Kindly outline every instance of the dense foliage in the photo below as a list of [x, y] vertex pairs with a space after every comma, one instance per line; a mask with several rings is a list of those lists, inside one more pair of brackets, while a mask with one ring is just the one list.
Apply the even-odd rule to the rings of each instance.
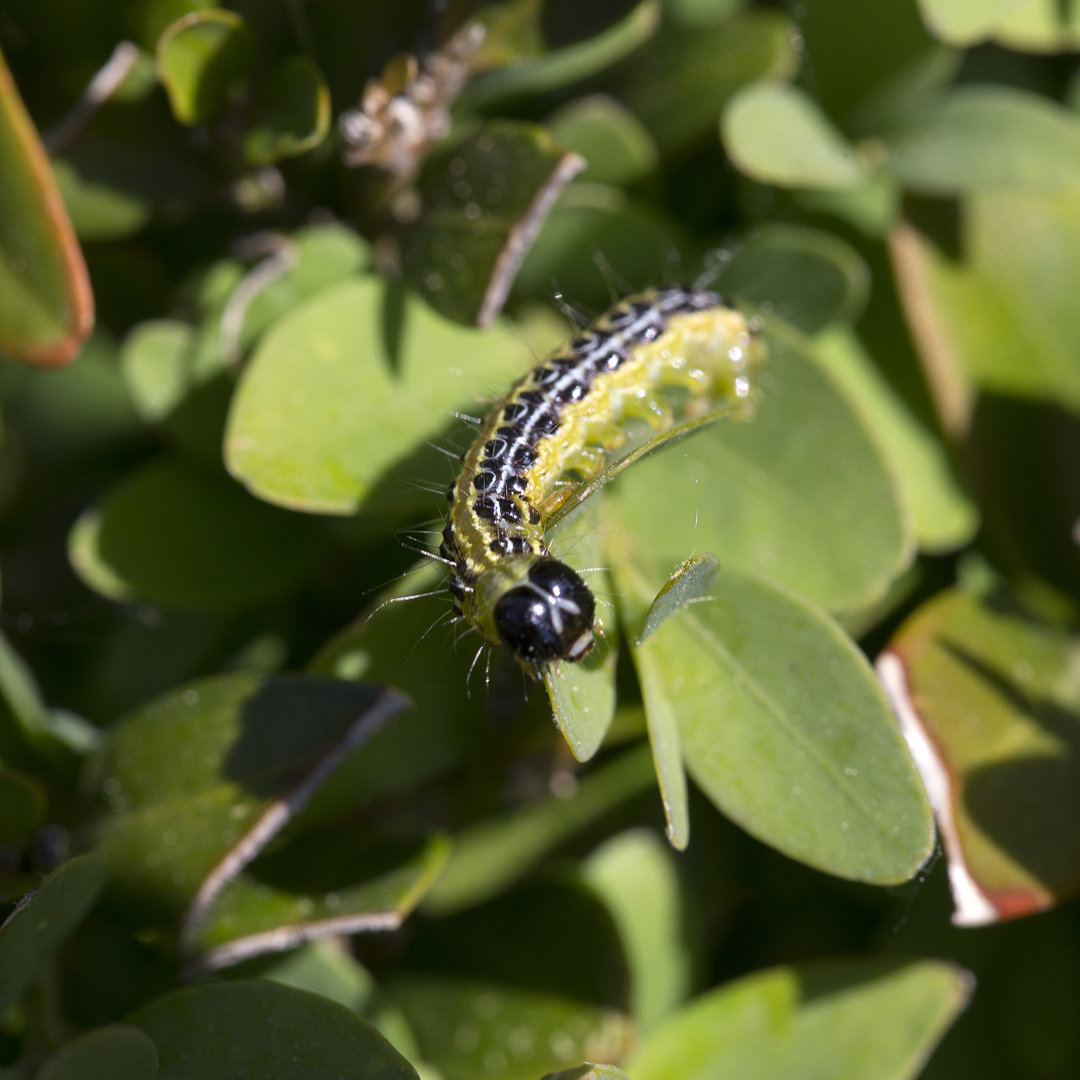
[[[479, 1080], [975, 1076], [1053, 1078], [1079, 1071], [1080, 932], [1067, 901], [1080, 887], [1080, 607], [1080, 76], [1080, 13], [1054, 0], [817, 0], [791, 5], [735, 0], [233, 3], [227, 10], [192, 0], [9, 0], [0, 11], [0, 566], [0, 1077], [334, 1076]], [[412, 564], [437, 546], [454, 459], [500, 390], [615, 296], [671, 280], [709, 283], [754, 320], [767, 353], [748, 416], [717, 418], [637, 459], [648, 433], [635, 430], [620, 468], [553, 530], [552, 549], [586, 573], [601, 602], [602, 647], [530, 683], [503, 649], [475, 660], [477, 638], [449, 621], [443, 567]]]

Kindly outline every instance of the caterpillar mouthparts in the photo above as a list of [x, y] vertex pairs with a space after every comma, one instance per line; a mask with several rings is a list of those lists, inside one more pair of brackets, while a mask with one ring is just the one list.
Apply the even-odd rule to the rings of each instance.
[[611, 453], [626, 441], [625, 422], [637, 417], [661, 433], [675, 424], [675, 413], [659, 397], [661, 390], [678, 387], [687, 398], [687, 412], [704, 411], [717, 401], [747, 398], [761, 349], [746, 318], [710, 290], [671, 287], [651, 290], [621, 302], [518, 380], [488, 415], [447, 495], [451, 507], [439, 554], [453, 567], [450, 585], [456, 611], [490, 642], [505, 644], [534, 675], [551, 661], [581, 661], [594, 645], [595, 599], [578, 572], [551, 556], [543, 539], [547, 519], [583, 484], [603, 470]]

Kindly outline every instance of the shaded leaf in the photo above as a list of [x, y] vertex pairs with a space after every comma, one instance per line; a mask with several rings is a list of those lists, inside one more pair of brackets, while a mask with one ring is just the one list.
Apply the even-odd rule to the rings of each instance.
[[130, 475], [107, 495], [100, 505], [85, 512], [70, 534], [69, 550], [72, 563], [86, 584], [112, 599], [136, 598], [169, 607], [226, 609], [240, 607], [281, 594], [311, 569], [321, 542], [312, 521], [268, 507], [225, 478], [176, 458], [161, 458]]
[[42, 969], [93, 906], [105, 884], [106, 872], [101, 859], [94, 855], [82, 855], [69, 860], [44, 879], [39, 887], [24, 896], [14, 910], [0, 926], [0, 1014], [4, 1013]]
[[547, 126], [556, 142], [564, 148], [581, 156], [587, 163], [585, 178], [591, 182], [628, 186], [641, 180], [655, 171], [659, 164], [657, 150], [652, 138], [633, 114], [612, 97], [604, 94], [596, 94], [575, 100], [560, 108], [548, 118]]
[[74, 359], [94, 322], [94, 301], [83, 257], [41, 143], [21, 100], [4, 59], [0, 53], [0, 348], [10, 356], [47, 367], [65, 366]]
[[1080, 329], [1080, 314], [1068, 283], [1073, 272], [1080, 272], [1080, 197], [983, 196], [967, 201], [960, 256], [951, 258], [915, 229], [900, 230], [892, 237], [892, 253], [902, 300], [945, 431], [966, 446], [989, 540], [1002, 564], [1036, 572], [1070, 593], [1080, 587], [1080, 550], [1071, 538], [1076, 507], [1080, 504], [1080, 365], [1076, 364], [1074, 344]]
[[419, 181], [421, 214], [402, 234], [402, 259], [409, 276], [437, 310], [458, 321], [487, 327], [501, 309], [519, 268], [563, 186], [586, 165], [582, 158], [557, 146], [543, 127], [500, 120], [486, 125], [476, 133], [453, 143], [427, 159]]
[[908, 1080], [919, 1074], [927, 1056], [969, 999], [973, 980], [963, 970], [942, 962], [875, 960], [779, 969], [749, 976], [702, 997], [666, 1022], [626, 1065], [633, 1080], [705, 1080], [720, 1076], [753, 1076], [758, 1080], [782, 1080], [825, 1075], [855, 1080]]
[[618, 759], [582, 774], [569, 797], [553, 796], [475, 824], [457, 835], [447, 868], [424, 901], [424, 911], [439, 915], [453, 912], [491, 898], [515, 882], [559, 844], [652, 785], [654, 775], [648, 754], [631, 750]]
[[[693, 605], [665, 622], [635, 655], [647, 710], [657, 707], [676, 721], [687, 770], [716, 806], [753, 835], [790, 856], [829, 873], [879, 884], [897, 883], [911, 877], [933, 849], [933, 829], [925, 793], [872, 670], [854, 644], [825, 615], [795, 597], [724, 567], [718, 572], [711, 602]], [[627, 553], [615, 563], [616, 580], [631, 612], [648, 607], [653, 591], [648, 572]]]
[[152, 1040], [141, 1029], [125, 1024], [111, 1024], [81, 1034], [52, 1055], [37, 1074], [38, 1080], [152, 1080], [158, 1069], [158, 1052]]
[[808, 94], [800, 88], [780, 83], [761, 82], [740, 90], [725, 107], [721, 124], [724, 146], [736, 166], [747, 175], [761, 182], [787, 187], [838, 189], [852, 188], [865, 182], [867, 174], [856, 150], [831, 123]]
[[735, 246], [718, 269], [714, 285], [723, 293], [760, 307], [763, 313], [775, 314], [808, 334], [815, 334], [834, 321], [855, 321], [864, 309], [870, 285], [870, 277], [866, 263], [853, 247], [829, 233], [797, 225], [777, 224], [757, 228]]
[[260, 166], [303, 153], [321, 143], [327, 135], [330, 121], [330, 101], [329, 92], [316, 65], [307, 56], [294, 56], [286, 59], [273, 68], [259, 86], [253, 118], [243, 140], [244, 158], [252, 165]]
[[1080, 845], [1073, 831], [1060, 826], [1080, 817], [1078, 747], [1080, 743], [1080, 687], [1075, 668], [1076, 642], [1067, 635], [1030, 617], [1002, 596], [979, 598], [954, 590], [939, 595], [903, 624], [878, 664], [932, 797], [948, 856], [957, 924], [976, 926], [1045, 909], [1080, 892]]
[[641, 829], [617, 834], [592, 852], [582, 867], [586, 879], [603, 898], [617, 924], [630, 967], [632, 1012], [643, 1034], [651, 1031], [689, 995], [701, 931], [685, 913], [685, 901], [674, 854], [655, 833]]
[[314, 1080], [330, 1076], [362, 1075], [367, 1080], [417, 1080], [417, 1073], [375, 1029], [349, 1009], [309, 993], [266, 982], [239, 981], [198, 986], [174, 991], [138, 1007], [126, 1020], [148, 1033], [159, 1050], [160, 1064], [156, 1080], [185, 1080], [193, 1076], [211, 1076], [225, 1080], [233, 1080], [252, 1075], [274, 1076], [280, 1080]]
[[41, 788], [30, 776], [0, 768], [0, 845], [21, 848], [27, 845], [42, 822], [46, 803], [45, 794]]
[[610, 284], [595, 260], [596, 252], [602, 253], [604, 262], [621, 278], [631, 282], [654, 282], [660, 263], [659, 253], [686, 249], [691, 242], [675, 222], [652, 207], [611, 186], [579, 182], [570, 185], [559, 200], [521, 268], [515, 288], [522, 296], [550, 296], [555, 287], [577, 305], [591, 305], [597, 310], [604, 310], [611, 302]]
[[950, 79], [960, 59], [933, 39], [920, 18], [916, 5], [910, 0], [878, 0], [873, 5], [853, 4], [848, 0], [818, 0], [798, 10], [797, 31], [806, 56], [812, 57], [814, 95], [826, 113], [840, 123], [844, 130], [878, 131], [883, 119], [916, 108], [931, 93]]
[[534, 1080], [543, 1073], [590, 1059], [619, 1060], [626, 1050], [633, 1029], [626, 1013], [626, 966], [615, 925], [601, 903], [581, 885], [571, 882], [533, 885], [471, 911], [417, 926], [407, 965], [388, 982], [388, 993], [403, 1012], [424, 1056], [449, 1080]]
[[[459, 430], [449, 417], [452, 409], [476, 412], [478, 403], [525, 371], [531, 358], [521, 341], [499, 328], [480, 333], [444, 320], [400, 289], [369, 277], [342, 283], [298, 307], [263, 339], [243, 374], [233, 401], [226, 435], [225, 454], [229, 470], [260, 498], [296, 509], [351, 515], [361, 506], [394, 520], [422, 518], [431, 513], [432, 499], [408, 492], [400, 477], [415, 480], [425, 469], [410, 459], [427, 439], [439, 439], [447, 429]], [[430, 451], [421, 459], [432, 475], [448, 479], [446, 464], [434, 465], [439, 453]]]
[[176, 914], [188, 903], [187, 925], [197, 928], [216, 896], [309, 801], [335, 769], [403, 707], [399, 696], [367, 685], [296, 676], [264, 678], [234, 673], [179, 687], [116, 725], [88, 780], [100, 808], [94, 831], [99, 848], [112, 870], [116, 887], [136, 909]]
[[189, 925], [188, 946], [199, 953], [195, 966], [202, 971], [228, 966], [253, 956], [295, 948], [300, 943], [334, 935], [397, 930], [441, 874], [450, 849], [445, 837], [434, 836], [420, 844], [390, 843], [335, 832], [305, 836], [300, 842], [263, 858], [255, 867], [229, 881], [194, 925]]
[[[610, 66], [631, 53], [651, 37], [659, 22], [661, 7], [659, 0], [641, 0], [619, 20], [592, 37], [506, 64], [477, 76], [465, 89], [461, 98], [468, 109], [488, 108], [497, 103], [529, 94], [555, 90], [588, 77]], [[499, 23], [493, 19], [493, 35], [480, 52], [480, 59], [484, 58], [484, 50], [491, 52], [499, 46]], [[517, 28], [518, 41], [510, 54], [521, 58], [520, 38], [526, 36]], [[531, 4], [531, 10], [539, 15], [542, 5]], [[533, 35], [540, 36], [540, 27], [529, 26]]]
[[166, 90], [174, 116], [182, 124], [205, 124], [219, 118], [237, 87], [249, 74], [254, 57], [255, 43], [250, 30], [241, 15], [220, 8], [188, 13], [166, 27], [155, 45], [158, 74]]
[[955, 550], [971, 540], [979, 524], [978, 510], [962, 485], [942, 439], [922, 423], [880, 373], [854, 334], [843, 328], [834, 328], [814, 343], [817, 354], [860, 412], [867, 428], [898, 481], [905, 505], [912, 516], [920, 549], [933, 553]]
[[737, 90], [760, 79], [789, 79], [798, 67], [792, 42], [790, 21], [778, 12], [756, 11], [738, 15], [718, 24], [689, 28], [666, 27], [625, 67], [620, 97], [640, 119], [664, 155], [682, 152], [715, 133], [722, 108]]

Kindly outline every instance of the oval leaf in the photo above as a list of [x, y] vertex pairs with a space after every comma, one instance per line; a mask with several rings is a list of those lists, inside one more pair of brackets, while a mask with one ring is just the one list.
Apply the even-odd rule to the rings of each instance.
[[760, 401], [754, 417], [746, 423], [715, 423], [667, 452], [655, 454], [627, 469], [609, 489], [623, 520], [650, 561], [667, 567], [678, 563], [688, 549], [705, 549], [716, 553], [723, 564], [772, 579], [833, 610], [860, 606], [881, 595], [910, 559], [914, 548], [910, 524], [904, 515], [893, 478], [855, 413], [797, 339], [778, 328], [767, 336], [770, 351], [760, 376]]
[[124, 1024], [113, 1024], [83, 1033], [68, 1043], [48, 1060], [37, 1075], [38, 1080], [151, 1080], [157, 1072], [159, 1061], [157, 1049], [151, 1039], [140, 1029]]
[[706, 995], [664, 1024], [626, 1066], [634, 1080], [712, 1080], [716, 1077], [754, 1076], [755, 1080], [785, 1080], [806, 1075], [812, 1062], [813, 1075], [843, 1077], [847, 1080], [910, 1080], [920, 1073], [929, 1053], [970, 998], [973, 982], [966, 972], [949, 964], [930, 961], [902, 963], [878, 960], [802, 968], [784, 968], [753, 975]]
[[810, 96], [800, 88], [780, 83], [761, 82], [740, 91], [725, 108], [721, 128], [725, 148], [737, 167], [747, 175], [761, 182], [785, 187], [849, 189], [864, 183], [868, 177], [855, 150], [825, 116]]
[[1022, 191], [1049, 193], [1080, 190], [1080, 119], [1070, 110], [1029, 91], [989, 85], [954, 90], [909, 126], [884, 136], [887, 169], [908, 189], [932, 195], [948, 195], [976, 191]]
[[223, 112], [238, 84], [248, 76], [254, 56], [254, 39], [243, 18], [230, 11], [214, 9], [187, 14], [169, 25], [158, 40], [156, 48], [158, 75], [166, 90], [174, 116], [182, 124], [205, 124], [214, 120]]
[[620, 97], [641, 120], [664, 155], [682, 153], [709, 137], [714, 138], [723, 105], [742, 87], [761, 79], [784, 79], [793, 76], [798, 66], [790, 20], [776, 11], [750, 11], [713, 24], [688, 28], [667, 26], [626, 66]]
[[68, 860], [45, 879], [38, 888], [24, 896], [0, 927], [0, 1014], [7, 1010], [94, 905], [105, 884], [106, 872], [101, 859], [95, 855], [82, 855]]
[[195, 1075], [230, 1080], [256, 1075], [272, 1076], [280, 1080], [314, 1080], [331, 1076], [362, 1076], [367, 1080], [418, 1080], [416, 1072], [378, 1031], [347, 1008], [308, 993], [272, 983], [239, 981], [181, 989], [153, 1000], [134, 1011], [126, 1020], [146, 1032], [159, 1049], [160, 1065], [155, 1080], [188, 1080]]
[[119, 600], [138, 599], [179, 609], [227, 609], [245, 606], [283, 593], [311, 568], [320, 545], [318, 530], [310, 520], [266, 506], [223, 477], [179, 459], [165, 458], [147, 465], [121, 482], [98, 506], [86, 512], [75, 525], [69, 540], [70, 560], [85, 582], [105, 596]]
[[407, 491], [403, 477], [414, 480], [425, 472], [449, 479], [446, 464], [434, 465], [439, 453], [430, 451], [410, 464], [410, 455], [422, 453], [425, 439], [441, 439], [447, 430], [461, 432], [449, 413], [457, 407], [473, 413], [492, 387], [502, 388], [527, 368], [530, 357], [520, 340], [499, 329], [479, 334], [434, 315], [426, 305], [373, 277], [345, 282], [302, 305], [265, 337], [244, 372], [232, 404], [224, 450], [229, 470], [261, 498], [297, 509], [351, 515], [362, 505], [397, 520], [430, 516], [432, 501]]
[[[665, 622], [646, 644], [648, 663], [637, 662], [647, 709], [660, 708], [677, 720], [687, 770], [716, 806], [749, 832], [792, 857], [835, 875], [888, 885], [910, 878], [933, 850], [933, 828], [925, 793], [873, 672], [852, 642], [826, 616], [794, 597], [725, 568], [718, 572], [712, 602], [697, 604]], [[653, 595], [647, 575], [624, 557], [613, 568], [621, 592], [644, 609]]]
[[294, 56], [279, 63], [259, 86], [252, 123], [243, 140], [243, 150], [246, 160], [252, 165], [263, 166], [284, 158], [296, 156], [320, 144], [326, 136], [330, 121], [330, 100], [329, 91], [317, 66], [307, 56]]
[[0, 350], [22, 360], [48, 367], [64, 366], [74, 358], [94, 324], [94, 301], [83, 257], [41, 143], [19, 96], [4, 59], [0, 53], [0, 204], [4, 209], [0, 216]]

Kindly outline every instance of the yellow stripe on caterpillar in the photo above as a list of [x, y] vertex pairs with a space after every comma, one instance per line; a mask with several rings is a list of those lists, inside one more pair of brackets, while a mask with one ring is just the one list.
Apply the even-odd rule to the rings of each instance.
[[675, 414], [659, 395], [668, 388], [681, 390], [687, 414], [705, 412], [722, 401], [747, 398], [761, 349], [746, 318], [711, 291], [676, 287], [651, 290], [621, 302], [517, 381], [491, 411], [448, 492], [450, 510], [440, 554], [453, 568], [450, 587], [460, 614], [489, 641], [506, 644], [533, 674], [555, 660], [582, 660], [594, 641], [595, 600], [576, 571], [550, 556], [543, 537], [547, 520], [578, 485], [598, 475], [626, 437], [624, 422], [639, 417], [659, 433], [674, 425]]

